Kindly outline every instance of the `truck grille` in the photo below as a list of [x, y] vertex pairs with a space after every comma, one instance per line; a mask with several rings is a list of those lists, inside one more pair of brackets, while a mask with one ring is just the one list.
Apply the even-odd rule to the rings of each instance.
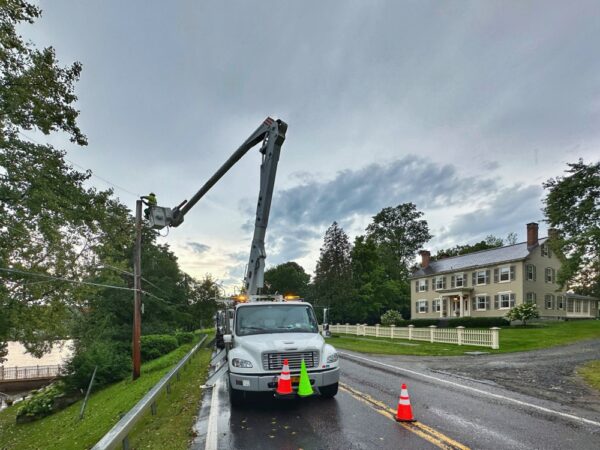
[[306, 352], [297, 352], [275, 353], [264, 353], [262, 356], [262, 361], [264, 370], [281, 370], [283, 365], [283, 360], [288, 359], [290, 370], [299, 370], [301, 366], [301, 360], [304, 359], [307, 368], [314, 368], [319, 366], [319, 351], [308, 351]]

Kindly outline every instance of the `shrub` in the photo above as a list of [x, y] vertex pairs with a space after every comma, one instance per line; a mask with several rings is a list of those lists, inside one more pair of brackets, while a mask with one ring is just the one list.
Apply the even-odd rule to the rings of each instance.
[[17, 411], [17, 416], [26, 416], [40, 418], [48, 415], [52, 412], [52, 408], [55, 397], [56, 397], [64, 392], [64, 386], [58, 383], [54, 383], [37, 391], [28, 399], [23, 402]]
[[411, 319], [413, 320], [408, 320], [403, 322], [402, 326], [414, 325], [416, 327], [427, 327], [431, 325], [436, 325], [437, 327], [439, 323], [439, 319]]
[[193, 342], [195, 336], [193, 332], [189, 332], [177, 331], [175, 334], [178, 343], [178, 347], [186, 343], [190, 343]]
[[525, 326], [527, 321], [532, 319], [539, 318], [539, 313], [536, 304], [530, 303], [525, 303], [514, 307], [506, 314], [506, 318], [510, 321], [517, 320], [523, 321], [522, 322]]
[[508, 322], [505, 318], [499, 317], [463, 317], [461, 318], [449, 319], [448, 324], [451, 327], [463, 326], [469, 328], [488, 328], [495, 327], [510, 326], [510, 322]]
[[382, 315], [380, 319], [381, 325], [386, 326], [396, 325], [397, 326], [404, 322], [403, 321], [402, 316], [400, 312], [395, 310], [388, 310]]
[[141, 356], [143, 361], [147, 361], [155, 359], [172, 351], [178, 348], [178, 341], [176, 337], [172, 335], [147, 335], [141, 337]]
[[119, 345], [113, 342], [93, 342], [87, 347], [78, 347], [76, 352], [67, 365], [67, 369], [68, 375], [66, 379], [67, 386], [72, 389], [87, 389], [90, 380], [95, 367], [97, 366], [97, 370], [94, 382], [94, 387], [99, 387], [124, 379], [130, 373], [131, 367], [131, 356], [126, 346]]

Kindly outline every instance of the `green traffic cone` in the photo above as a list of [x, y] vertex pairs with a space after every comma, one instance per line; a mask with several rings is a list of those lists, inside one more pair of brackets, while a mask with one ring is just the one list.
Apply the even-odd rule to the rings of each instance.
[[313, 395], [313, 391], [307, 371], [306, 365], [304, 359], [302, 359], [301, 364], [301, 369], [299, 385], [297, 394], [302, 397], [305, 397]]

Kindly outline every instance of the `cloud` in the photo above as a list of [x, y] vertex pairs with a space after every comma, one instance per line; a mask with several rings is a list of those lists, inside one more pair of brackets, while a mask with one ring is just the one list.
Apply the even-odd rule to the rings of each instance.
[[[408, 155], [385, 164], [371, 164], [359, 169], [339, 171], [333, 179], [320, 181], [308, 178], [299, 185], [279, 191], [274, 196], [267, 243], [270, 266], [290, 260], [298, 260], [314, 252], [319, 245], [325, 230], [335, 220], [346, 229], [358, 229], [359, 234], [363, 232], [365, 223], [382, 208], [408, 202], [416, 203], [418, 209], [424, 212], [432, 230], [436, 230], [438, 234], [432, 242], [467, 242], [479, 240], [489, 234], [503, 236], [511, 231], [520, 231], [521, 224], [541, 218], [540, 206], [541, 186], [516, 184], [503, 188], [496, 179], [471, 173], [457, 165], [437, 163], [416, 155]], [[248, 221], [244, 226], [245, 231], [251, 231], [254, 222]], [[495, 169], [500, 166], [491, 160], [488, 168]]]
[[199, 254], [203, 254], [210, 250], [211, 247], [205, 244], [204, 244], [197, 242], [188, 242], [187, 244], [188, 246], [194, 253]]

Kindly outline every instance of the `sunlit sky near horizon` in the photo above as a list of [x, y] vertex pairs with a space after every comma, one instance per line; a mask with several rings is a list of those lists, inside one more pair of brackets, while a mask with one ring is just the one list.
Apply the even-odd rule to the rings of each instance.
[[[543, 181], [562, 174], [568, 162], [598, 160], [600, 135], [600, 59], [598, 55], [600, 3], [593, 1], [356, 1], [98, 2], [40, 1], [44, 16], [35, 24], [20, 27], [22, 34], [39, 46], [53, 45], [62, 64], [82, 61], [83, 73], [77, 88], [80, 125], [89, 138], [89, 146], [79, 149], [62, 136], [34, 136], [67, 150], [69, 159], [116, 185], [115, 194], [133, 209], [136, 195], [155, 191], [162, 206], [173, 206], [190, 197], [269, 114], [284, 120], [289, 126], [279, 165], [267, 239], [268, 266], [294, 259], [312, 273], [325, 230], [335, 219], [354, 239], [381, 208], [411, 201], [424, 213], [434, 237], [426, 246], [433, 251], [458, 244], [473, 243], [491, 234], [503, 237], [513, 231], [524, 241], [526, 222], [540, 221], [540, 236], [546, 235], [542, 211]], [[240, 283], [248, 257], [258, 189], [260, 156], [256, 147], [191, 211], [183, 224], [160, 240], [171, 245], [185, 271], [197, 277], [210, 273], [229, 287]], [[90, 182], [101, 189], [112, 187], [96, 176]]]

